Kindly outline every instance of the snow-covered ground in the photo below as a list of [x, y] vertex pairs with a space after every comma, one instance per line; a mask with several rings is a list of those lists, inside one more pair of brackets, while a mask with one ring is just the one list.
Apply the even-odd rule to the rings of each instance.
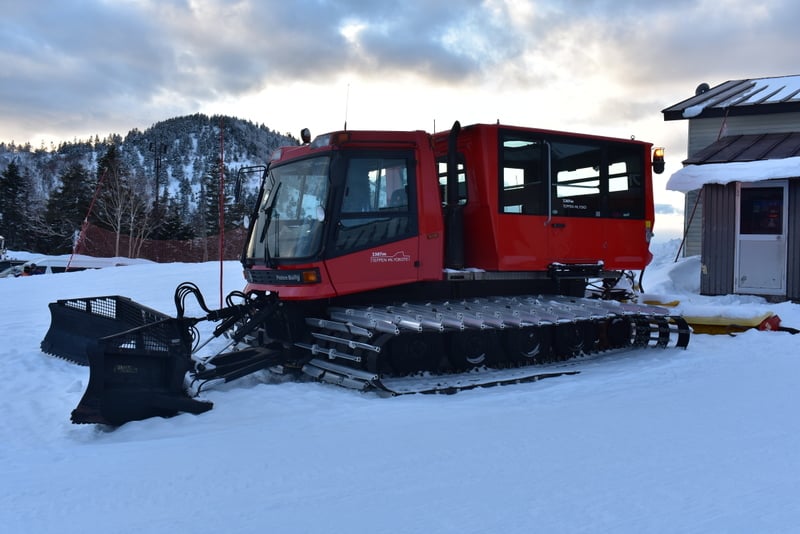
[[[527, 384], [463, 392], [452, 396], [410, 396], [387, 399], [318, 383], [275, 383], [265, 375], [247, 378], [205, 395], [216, 404], [210, 413], [129, 423], [115, 430], [89, 425], [72, 425], [68, 420], [86, 385], [89, 370], [43, 354], [38, 346], [49, 325], [48, 303], [57, 299], [120, 293], [171, 315], [174, 286], [187, 279], [196, 282], [214, 305], [218, 294], [219, 264], [138, 265], [66, 274], [0, 280], [3, 384], [0, 393], [0, 520], [6, 533], [194, 532], [357, 533], [554, 533], [611, 532], [622, 533], [797, 532], [800, 521], [800, 418], [797, 414], [800, 336], [751, 330], [735, 336], [694, 335], [687, 350], [635, 350], [579, 365], [582, 374]], [[699, 267], [696, 257], [673, 264], [677, 243], [659, 245], [656, 264], [643, 277], [646, 293], [679, 300], [686, 310], [699, 307], [729, 313], [774, 310], [787, 326], [800, 327], [800, 305], [770, 305], [754, 297], [703, 297], [698, 295]], [[225, 293], [243, 285], [239, 264], [228, 261], [224, 271]]]

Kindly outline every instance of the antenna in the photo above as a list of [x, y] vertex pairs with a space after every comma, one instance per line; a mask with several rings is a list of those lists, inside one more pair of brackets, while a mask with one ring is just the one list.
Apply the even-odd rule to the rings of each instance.
[[347, 86], [346, 97], [345, 111], [344, 130], [347, 131], [347, 122], [349, 107], [349, 99], [350, 85], [348, 82]]

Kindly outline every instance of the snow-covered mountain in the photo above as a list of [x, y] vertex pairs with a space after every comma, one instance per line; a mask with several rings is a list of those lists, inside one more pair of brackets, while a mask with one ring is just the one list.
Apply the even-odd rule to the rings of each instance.
[[12, 142], [0, 142], [0, 174], [12, 160], [20, 167], [22, 175], [33, 184], [35, 200], [44, 201], [59, 184], [59, 176], [73, 163], [78, 163], [95, 173], [98, 159], [103, 156], [111, 145], [116, 145], [131, 175], [155, 182], [157, 173], [161, 191], [165, 185], [171, 194], [176, 194], [184, 183], [196, 187], [224, 152], [225, 164], [234, 174], [238, 168], [265, 163], [273, 148], [299, 143], [293, 136], [272, 131], [266, 126], [230, 116], [210, 116], [199, 114], [172, 118], [156, 123], [144, 130], [132, 129], [124, 136], [114, 133], [101, 138], [97, 135], [92, 139], [76, 140], [46, 147], [32, 147], [28, 144], [18, 145]]

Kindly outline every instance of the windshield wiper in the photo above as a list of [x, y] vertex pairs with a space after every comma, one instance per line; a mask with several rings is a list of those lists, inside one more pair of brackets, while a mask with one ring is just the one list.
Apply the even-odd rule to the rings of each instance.
[[259, 240], [264, 246], [264, 251], [265, 261], [270, 268], [275, 268], [275, 263], [272, 258], [269, 251], [268, 242], [266, 239], [267, 232], [270, 226], [274, 212], [275, 206], [282, 183], [281, 181], [274, 190], [269, 204], [264, 211], [266, 217]]
[[276, 226], [275, 235], [274, 258], [280, 258], [279, 242], [280, 243], [279, 239], [280, 229], [280, 214], [276, 212], [275, 217], [275, 222]]

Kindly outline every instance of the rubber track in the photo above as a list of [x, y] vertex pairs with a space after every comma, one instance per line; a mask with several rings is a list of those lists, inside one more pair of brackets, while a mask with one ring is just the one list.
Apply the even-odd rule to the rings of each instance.
[[[328, 318], [307, 319], [314, 336], [314, 343], [297, 343], [298, 347], [311, 351], [312, 359], [303, 369], [307, 374], [324, 381], [362, 390], [372, 389], [391, 395], [414, 393], [447, 393], [476, 388], [532, 381], [579, 372], [552, 370], [551, 363], [517, 366], [512, 364], [500, 369], [484, 367], [466, 372], [435, 374], [418, 381], [417, 387], [397, 387], [401, 383], [413, 383], [413, 377], [382, 377], [370, 370], [369, 359], [377, 359], [385, 346], [398, 335], [409, 332], [450, 332], [460, 330], [504, 330], [529, 327], [603, 321], [624, 317], [633, 323], [628, 347], [609, 349], [615, 351], [649, 346], [663, 348], [671, 346], [685, 348], [689, 341], [690, 329], [683, 318], [669, 315], [667, 308], [589, 299], [558, 297], [499, 297], [457, 302], [418, 303], [393, 306], [330, 309]], [[578, 356], [603, 352], [591, 347], [574, 354]]]

